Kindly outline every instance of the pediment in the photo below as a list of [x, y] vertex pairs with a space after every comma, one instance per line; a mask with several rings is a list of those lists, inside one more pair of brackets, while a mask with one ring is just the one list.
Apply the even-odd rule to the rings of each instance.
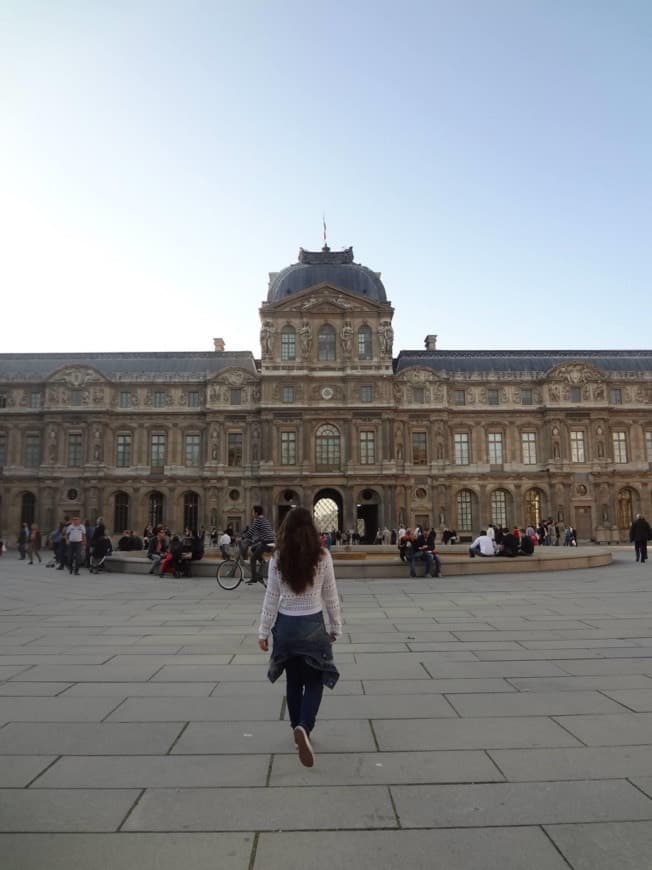
[[230, 386], [236, 387], [247, 384], [257, 383], [258, 379], [249, 371], [239, 367], [229, 366], [218, 373], [209, 380], [208, 383], [215, 384], [226, 384]]
[[589, 382], [602, 381], [605, 379], [605, 373], [594, 366], [581, 361], [556, 366], [546, 373], [546, 379], [553, 380], [564, 381], [574, 386], [579, 386]]
[[95, 369], [89, 366], [73, 366], [67, 365], [58, 369], [51, 373], [47, 379], [47, 383], [63, 383], [75, 388], [80, 388], [89, 384], [106, 383], [107, 379]]
[[400, 382], [405, 382], [416, 385], [442, 380], [436, 376], [432, 369], [425, 367], [412, 367], [403, 370], [397, 377], [396, 380]]
[[372, 312], [376, 313], [387, 306], [383, 304], [340, 289], [327, 283], [321, 283], [274, 303], [265, 304], [264, 311], [284, 312], [306, 314], [318, 314], [322, 315], [361, 312]]

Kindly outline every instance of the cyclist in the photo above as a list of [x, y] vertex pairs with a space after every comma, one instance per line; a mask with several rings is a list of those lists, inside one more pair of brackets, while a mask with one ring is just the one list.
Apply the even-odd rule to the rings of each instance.
[[252, 512], [252, 523], [244, 530], [239, 543], [241, 557], [246, 558], [248, 548], [249, 550], [251, 573], [251, 579], [246, 582], [250, 585], [259, 582], [258, 571], [258, 564], [262, 559], [262, 557], [268, 546], [275, 544], [275, 535], [271, 524], [265, 517], [262, 505], [254, 505]]

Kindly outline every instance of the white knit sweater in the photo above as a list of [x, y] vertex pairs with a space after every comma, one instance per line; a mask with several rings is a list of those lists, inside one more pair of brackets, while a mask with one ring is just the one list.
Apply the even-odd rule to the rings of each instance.
[[342, 624], [340, 604], [335, 579], [332, 559], [330, 553], [324, 549], [316, 570], [313, 584], [309, 586], [300, 594], [294, 593], [290, 587], [282, 581], [276, 555], [272, 558], [269, 568], [268, 584], [262, 608], [261, 617], [258, 633], [260, 639], [268, 638], [278, 613], [293, 616], [304, 616], [322, 612], [322, 601], [331, 623], [329, 631], [339, 637], [342, 632]]

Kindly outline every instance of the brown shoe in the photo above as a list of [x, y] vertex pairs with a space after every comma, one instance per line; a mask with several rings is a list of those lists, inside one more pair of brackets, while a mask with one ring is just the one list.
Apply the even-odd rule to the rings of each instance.
[[295, 742], [297, 746], [300, 760], [303, 766], [308, 767], [314, 767], [314, 755], [308, 734], [303, 726], [297, 726], [294, 731]]

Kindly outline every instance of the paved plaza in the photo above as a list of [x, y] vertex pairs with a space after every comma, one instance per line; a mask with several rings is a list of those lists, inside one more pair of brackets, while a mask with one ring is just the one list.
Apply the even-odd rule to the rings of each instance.
[[621, 549], [610, 568], [523, 575], [339, 582], [346, 625], [335, 654], [342, 676], [334, 692], [326, 692], [313, 741], [317, 757], [314, 769], [302, 768], [295, 754], [281, 686], [266, 682], [266, 657], [257, 650], [256, 630], [263, 589], [245, 586], [229, 594], [208, 579], [178, 580], [123, 574], [76, 577], [6, 555], [0, 561], [0, 864], [3, 870], [217, 870], [323, 870], [348, 866], [367, 870], [648, 870], [652, 864], [652, 567], [635, 564], [631, 550]]

